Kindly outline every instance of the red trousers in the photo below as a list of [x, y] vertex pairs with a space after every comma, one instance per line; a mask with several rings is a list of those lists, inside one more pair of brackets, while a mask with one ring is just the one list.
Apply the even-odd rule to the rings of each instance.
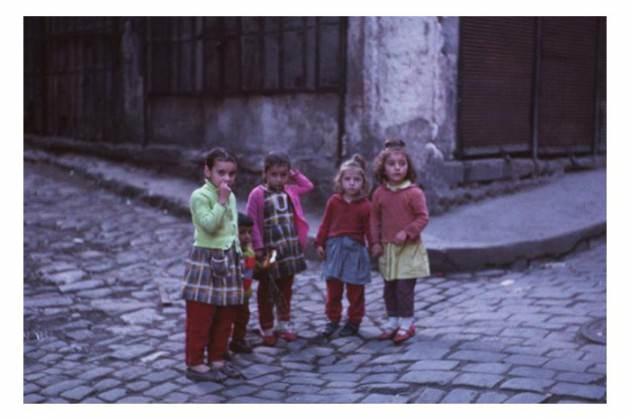
[[222, 361], [227, 349], [228, 340], [230, 335], [234, 318], [235, 306], [218, 306], [192, 301], [186, 301], [186, 333], [185, 350], [186, 364], [189, 366], [199, 365], [204, 363], [204, 352], [207, 347], [208, 355], [208, 363], [218, 361]]
[[273, 309], [275, 304], [278, 316], [278, 320], [283, 321], [290, 321], [290, 316], [293, 276], [273, 281], [267, 278], [260, 278], [257, 293], [257, 299], [259, 315], [259, 321], [261, 329], [271, 329], [274, 325], [274, 316]]
[[326, 316], [332, 322], [338, 323], [341, 319], [342, 311], [342, 301], [344, 285], [346, 289], [346, 295], [349, 305], [347, 310], [348, 320], [351, 324], [359, 326], [365, 313], [365, 300], [364, 291], [365, 287], [362, 285], [358, 285], [345, 283], [337, 279], [329, 279], [326, 281], [327, 287]]
[[241, 341], [245, 339], [246, 334], [246, 330], [250, 316], [249, 303], [248, 300], [244, 305], [235, 306], [234, 327], [232, 333], [232, 341]]

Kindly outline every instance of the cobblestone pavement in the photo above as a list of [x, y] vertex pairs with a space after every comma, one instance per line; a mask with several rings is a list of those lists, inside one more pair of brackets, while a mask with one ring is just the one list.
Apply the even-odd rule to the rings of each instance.
[[[293, 315], [301, 338], [289, 344], [282, 342], [275, 348], [257, 346], [253, 354], [233, 357], [248, 378], [220, 383], [192, 383], [183, 376], [183, 302], [176, 297], [193, 229], [188, 221], [98, 189], [95, 184], [51, 167], [25, 163], [24, 193], [24, 402], [29, 403], [169, 403], [192, 402], [269, 403], [291, 402], [364, 403], [479, 403], [606, 402], [606, 346], [588, 341], [578, 332], [583, 325], [606, 315], [605, 241], [592, 242], [589, 248], [559, 261], [539, 261], [523, 271], [494, 270], [432, 277], [417, 283], [415, 300], [418, 334], [400, 346], [374, 339], [383, 320], [382, 284], [376, 273], [366, 292], [367, 315], [359, 336], [324, 340], [317, 335], [326, 322], [323, 312], [324, 290], [317, 263], [310, 263], [308, 271], [296, 279]], [[260, 340], [253, 332], [257, 315], [253, 301], [250, 340], [255, 344]]]

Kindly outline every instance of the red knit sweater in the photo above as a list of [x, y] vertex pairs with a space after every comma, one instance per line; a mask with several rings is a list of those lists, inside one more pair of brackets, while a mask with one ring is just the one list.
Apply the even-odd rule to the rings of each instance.
[[315, 242], [316, 246], [320, 246], [324, 247], [327, 239], [332, 237], [343, 236], [348, 236], [364, 245], [366, 238], [371, 245], [369, 233], [370, 201], [366, 198], [349, 203], [344, 200], [341, 194], [338, 193], [331, 196], [327, 202], [322, 221]]
[[420, 234], [428, 222], [429, 216], [425, 198], [423, 191], [414, 184], [401, 190], [393, 191], [383, 186], [379, 186], [374, 192], [372, 198], [372, 210], [370, 220], [370, 231], [375, 244], [391, 243], [397, 233], [403, 230], [407, 232], [408, 240], [421, 240]]

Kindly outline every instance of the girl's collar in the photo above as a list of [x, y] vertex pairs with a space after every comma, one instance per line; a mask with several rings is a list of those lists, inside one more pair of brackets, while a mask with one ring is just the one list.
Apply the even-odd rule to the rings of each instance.
[[344, 202], [345, 203], [350, 204], [362, 201], [362, 200], [366, 199], [366, 196], [363, 196], [363, 195], [355, 199], [350, 200], [352, 201], [347, 201], [344, 196], [343, 193], [337, 193], [337, 196], [339, 200]]
[[396, 191], [400, 190], [405, 189], [411, 186], [412, 184], [410, 180], [406, 180], [401, 183], [396, 185], [393, 185], [387, 182], [385, 182], [385, 184], [386, 188], [392, 191]]
[[218, 190], [218, 189], [209, 179], [205, 179], [206, 185], [208, 187], [214, 190]]
[[262, 188], [266, 191], [275, 193], [286, 192], [286, 190], [284, 186], [283, 187], [278, 189], [274, 188], [270, 188], [267, 184], [261, 184]]

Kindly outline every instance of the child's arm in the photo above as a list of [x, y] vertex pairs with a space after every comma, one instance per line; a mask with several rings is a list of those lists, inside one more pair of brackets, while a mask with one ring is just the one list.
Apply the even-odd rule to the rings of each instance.
[[208, 205], [209, 203], [208, 199], [199, 194], [192, 194], [190, 203], [192, 216], [194, 223], [204, 230], [207, 234], [213, 234], [223, 223], [224, 216], [229, 210], [229, 204], [222, 205], [217, 202], [214, 203], [210, 202], [212, 206]]
[[363, 228], [365, 233], [365, 237], [367, 240], [369, 250], [370, 249], [371, 249], [374, 242], [370, 226], [370, 220], [372, 209], [372, 205], [370, 201], [367, 201], [366, 208], [366, 212], [364, 216], [364, 222], [363, 220], [364, 225]]
[[410, 207], [414, 220], [406, 226], [403, 230], [407, 235], [407, 238], [411, 240], [416, 240], [422, 231], [428, 223], [429, 217], [428, 208], [426, 204], [425, 196], [422, 190], [418, 188], [413, 188], [411, 193], [413, 194], [409, 201]]
[[381, 213], [378, 189], [374, 194], [373, 197], [369, 220], [370, 224], [370, 235], [372, 239], [372, 243], [371, 250], [372, 256], [377, 257], [381, 255], [383, 251], [381, 240]]
[[289, 181], [292, 185], [291, 185], [299, 195], [301, 195], [311, 191], [314, 187], [312, 182], [297, 169], [291, 169]]
[[252, 235], [252, 246], [255, 251], [263, 250], [264, 246], [262, 232], [262, 227], [259, 222], [259, 221], [262, 216], [262, 211], [259, 191], [256, 187], [249, 195], [246, 207], [246, 212], [253, 222]]
[[315, 244], [320, 255], [322, 257], [322, 253], [325, 247], [325, 242], [328, 237], [329, 232], [330, 228], [330, 224], [332, 215], [332, 197], [327, 202], [325, 208], [323, 217], [315, 240]]

